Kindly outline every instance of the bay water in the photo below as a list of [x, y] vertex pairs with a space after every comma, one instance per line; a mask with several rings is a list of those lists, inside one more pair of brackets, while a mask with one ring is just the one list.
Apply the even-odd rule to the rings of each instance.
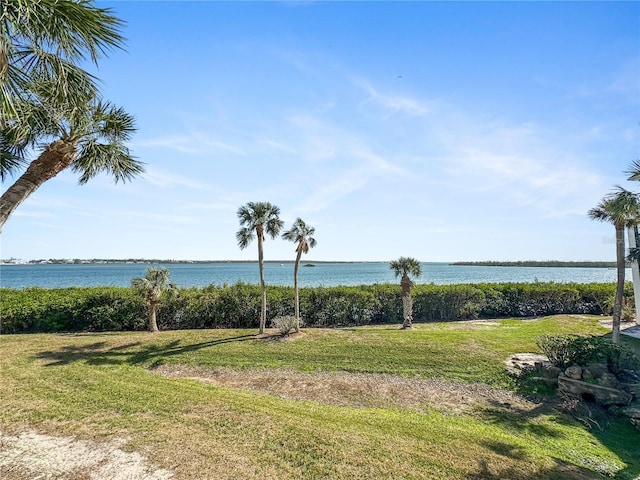
[[[0, 287], [21, 289], [31, 287], [51, 288], [93, 286], [129, 286], [133, 278], [144, 276], [148, 267], [169, 268], [171, 282], [181, 287], [201, 287], [211, 285], [235, 284], [239, 281], [252, 284], [259, 284], [258, 262], [221, 262], [152, 264], [146, 263], [68, 264], [10, 264], [0, 265]], [[422, 263], [423, 274], [415, 283], [454, 284], [477, 283], [528, 282], [587, 283], [598, 282], [611, 283], [616, 281], [616, 270], [611, 268], [473, 266], [454, 265], [447, 263]], [[348, 286], [381, 283], [398, 283], [387, 262], [306, 262], [299, 267], [299, 286]], [[294, 262], [265, 262], [265, 279], [267, 284], [293, 286]], [[627, 278], [631, 280], [631, 271], [627, 268]]]

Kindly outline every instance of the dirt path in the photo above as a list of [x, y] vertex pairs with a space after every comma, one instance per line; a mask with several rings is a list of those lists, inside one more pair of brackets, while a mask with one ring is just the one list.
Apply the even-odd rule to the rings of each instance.
[[67, 437], [56, 437], [29, 432], [24, 432], [16, 436], [6, 435], [0, 432], [0, 479], [5, 480], [151, 480], [167, 480], [174, 477], [170, 472], [160, 469], [155, 469], [138, 453], [127, 453], [120, 449], [120, 445], [114, 442], [101, 444]]
[[339, 372], [325, 373], [303, 373], [284, 369], [268, 370], [237, 370], [221, 367], [213, 369], [184, 366], [161, 366], [152, 371], [167, 377], [189, 379], [218, 386], [248, 389], [295, 400], [314, 401], [331, 405], [367, 408], [380, 408], [393, 407], [410, 408], [422, 411], [430, 408], [449, 413], [459, 413], [468, 412], [478, 408], [501, 406], [516, 406], [522, 410], [534, 409], [536, 405], [513, 392], [492, 388], [482, 384], [468, 384], [438, 379], [409, 378], [385, 374]]

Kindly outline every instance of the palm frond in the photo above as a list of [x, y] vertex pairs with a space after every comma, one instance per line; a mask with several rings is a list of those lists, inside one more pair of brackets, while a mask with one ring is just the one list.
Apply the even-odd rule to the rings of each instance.
[[145, 294], [149, 298], [155, 300], [159, 300], [163, 291], [177, 288], [173, 284], [169, 284], [170, 271], [165, 268], [154, 268], [152, 267], [147, 269], [145, 276], [141, 278], [134, 278], [132, 281], [132, 287], [137, 290]]
[[81, 174], [79, 181], [80, 184], [84, 184], [100, 173], [106, 173], [114, 177], [116, 183], [120, 181], [125, 182], [133, 179], [144, 172], [144, 167], [142, 163], [135, 159], [130, 153], [128, 148], [120, 143], [116, 142], [107, 144], [90, 141], [82, 144], [79, 154], [72, 164], [72, 170]]
[[254, 229], [247, 227], [242, 227], [236, 234], [236, 239], [240, 248], [243, 249], [247, 248], [250, 243], [255, 239]]
[[628, 180], [633, 181], [640, 181], [640, 160], [636, 160], [632, 162], [632, 164], [625, 171], [626, 174], [629, 175]]
[[312, 236], [315, 232], [315, 228], [308, 225], [300, 218], [297, 218], [290, 229], [286, 231], [282, 234], [282, 238], [288, 241], [294, 242], [298, 244], [296, 251], [301, 251], [306, 254], [309, 250], [309, 248], [314, 248], [316, 245], [316, 240]]
[[[278, 236], [283, 226], [283, 221], [279, 219], [280, 209], [268, 202], [249, 202], [238, 209], [237, 214], [240, 224], [243, 228], [252, 231], [256, 231], [265, 232], [273, 238]], [[240, 241], [237, 234], [239, 246]]]
[[391, 261], [389, 264], [390, 267], [396, 277], [401, 277], [405, 275], [410, 275], [416, 277], [420, 277], [422, 274], [422, 268], [420, 262], [414, 258], [410, 257], [400, 257], [399, 259]]
[[616, 185], [615, 190], [606, 195], [597, 206], [589, 210], [587, 213], [590, 218], [594, 220], [608, 222], [615, 225], [630, 226], [638, 225], [640, 222], [640, 195], [634, 192], [628, 190]]

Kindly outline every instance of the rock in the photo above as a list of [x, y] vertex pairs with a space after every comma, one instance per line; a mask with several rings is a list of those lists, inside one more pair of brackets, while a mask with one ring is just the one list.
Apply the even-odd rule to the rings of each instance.
[[632, 395], [619, 389], [589, 383], [569, 377], [565, 375], [561, 375], [558, 379], [558, 386], [559, 390], [573, 396], [588, 402], [595, 402], [604, 406], [615, 405], [629, 405], [632, 399]]
[[562, 371], [561, 369], [548, 362], [543, 362], [540, 367], [540, 372], [545, 379], [551, 379], [555, 380], [556, 385], [557, 383], [557, 379]]
[[631, 418], [633, 418], [640, 419], [640, 406], [637, 405], [633, 405], [623, 409], [622, 412], [625, 415]]
[[585, 374], [585, 370], [588, 370], [592, 375], [594, 379], [602, 375], [602, 374], [609, 373], [609, 370], [606, 364], [598, 363], [591, 363], [583, 369], [583, 379]]
[[597, 377], [597, 376], [592, 370], [588, 368], [584, 368], [582, 372], [582, 379], [589, 382], [592, 381], [596, 381]]
[[579, 380], [582, 378], [582, 369], [579, 365], [575, 365], [567, 368], [564, 373], [568, 377], [572, 379]]
[[520, 376], [536, 368], [536, 363], [541, 362], [548, 361], [547, 357], [543, 355], [530, 353], [520, 353], [510, 356], [505, 362], [506, 368], [509, 373], [515, 376]]
[[618, 381], [615, 375], [614, 375], [610, 373], [604, 373], [598, 377], [597, 381], [599, 385], [607, 387], [616, 388], [618, 385]]
[[623, 386], [624, 389], [633, 395], [637, 398], [640, 399], [640, 383], [630, 383]]
[[531, 380], [538, 382], [543, 383], [549, 387], [552, 388], [557, 387], [558, 383], [558, 379], [556, 378], [547, 378], [539, 376], [535, 376], [537, 377], [532, 377]]

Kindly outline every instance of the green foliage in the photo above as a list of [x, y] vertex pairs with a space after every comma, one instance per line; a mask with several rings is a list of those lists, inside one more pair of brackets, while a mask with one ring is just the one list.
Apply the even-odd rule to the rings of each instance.
[[432, 285], [421, 285], [414, 290], [414, 319], [418, 321], [427, 321], [473, 319], [478, 318], [485, 302], [485, 296], [482, 290], [472, 285], [446, 285], [438, 286]]
[[[526, 283], [438, 285], [430, 284], [415, 285], [413, 292], [414, 321], [419, 322], [485, 318], [542, 316], [560, 313], [587, 314], [608, 314], [615, 289], [615, 284], [564, 284], [536, 282]], [[24, 290], [0, 289], [1, 333], [77, 331], [138, 330], [144, 328], [147, 315], [146, 300], [129, 288], [107, 287], [53, 289], [33, 288]], [[260, 286], [240, 282], [233, 285], [181, 289], [179, 295], [162, 294], [157, 321], [161, 329], [220, 328], [256, 328], [260, 317]], [[397, 324], [403, 322], [401, 288], [396, 284], [375, 284], [363, 286], [312, 287], [300, 289], [300, 312], [309, 327], [333, 327], [375, 324]], [[281, 316], [294, 315], [293, 287], [269, 286], [267, 290], [268, 320]], [[630, 299], [633, 291], [629, 282], [624, 295]]]
[[605, 363], [613, 374], [617, 374], [626, 369], [637, 368], [640, 364], [639, 360], [628, 347], [613, 343], [607, 339], [597, 336], [561, 335], [543, 335], [537, 340], [537, 344], [541, 351], [548, 357], [550, 362], [562, 369], [574, 364], [584, 366], [590, 363]]
[[0, 333], [8, 333], [78, 331], [102, 331], [137, 330], [144, 329], [146, 322], [146, 313], [145, 300], [136, 295], [131, 289], [112, 287], [95, 287], [93, 288], [76, 288], [54, 289], [32, 288], [23, 290], [1, 289], [1, 297], [0, 306], [1, 318]]

